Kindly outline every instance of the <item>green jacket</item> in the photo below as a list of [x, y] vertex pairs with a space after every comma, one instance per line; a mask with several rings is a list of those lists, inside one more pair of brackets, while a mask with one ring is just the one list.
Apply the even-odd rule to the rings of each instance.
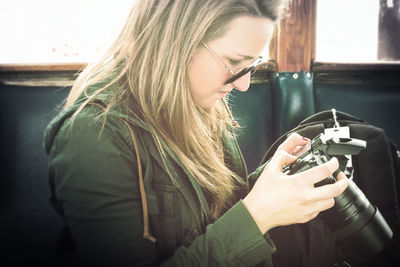
[[[80, 99], [77, 103], [61, 113], [51, 121], [45, 132], [45, 145], [49, 158], [49, 178], [54, 190], [56, 204], [63, 215], [74, 241], [81, 261], [90, 266], [252, 266], [272, 266], [271, 255], [276, 249], [268, 234], [263, 236], [241, 200], [248, 193], [248, 186], [235, 192], [237, 202], [216, 221], [210, 220], [208, 204], [203, 192], [194, 178], [188, 173], [168, 147], [164, 147], [168, 153], [166, 166], [162, 162], [153, 140], [143, 124], [116, 108], [111, 110], [102, 129], [102, 120], [95, 117], [103, 111], [97, 105], [88, 105], [77, 116], [71, 129], [71, 116], [84, 99]], [[249, 185], [256, 180], [263, 168], [262, 166], [249, 176], [236, 140], [226, 139], [226, 146], [231, 155], [229, 164], [235, 172], [248, 181]], [[128, 122], [136, 137], [141, 162], [145, 192], [148, 208], [150, 234], [156, 238], [156, 243], [144, 238], [143, 207], [139, 185], [137, 156], [129, 129], [121, 119]], [[105, 99], [105, 95], [99, 95], [95, 101], [101, 104]]]

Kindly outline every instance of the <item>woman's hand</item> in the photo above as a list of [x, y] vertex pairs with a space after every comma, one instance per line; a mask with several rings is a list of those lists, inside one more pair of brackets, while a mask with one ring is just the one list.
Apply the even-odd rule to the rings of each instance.
[[272, 228], [278, 226], [288, 225], [296, 223], [304, 223], [316, 217], [318, 213], [334, 206], [334, 198], [342, 193], [348, 185], [348, 181], [344, 174], [340, 172], [336, 183], [318, 187], [314, 187], [314, 184], [332, 175], [334, 171], [338, 169], [339, 165], [337, 159], [333, 158], [329, 161], [321, 165], [293, 175], [286, 175], [282, 173], [282, 167], [295, 161], [296, 157], [292, 155], [302, 146], [307, 145], [310, 141], [295, 133], [288, 137], [278, 148], [276, 152], [267, 165], [252, 189], [243, 201], [252, 216], [263, 234]]

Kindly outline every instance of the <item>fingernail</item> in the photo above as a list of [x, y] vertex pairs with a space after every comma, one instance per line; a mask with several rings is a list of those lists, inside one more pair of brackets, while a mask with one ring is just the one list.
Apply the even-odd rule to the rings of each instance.
[[301, 138], [305, 141], [309, 141], [311, 140], [305, 137], [303, 137]]

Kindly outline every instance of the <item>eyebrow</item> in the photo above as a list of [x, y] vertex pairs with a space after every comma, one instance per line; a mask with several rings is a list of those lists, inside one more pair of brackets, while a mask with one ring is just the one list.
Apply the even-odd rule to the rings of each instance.
[[235, 54], [239, 56], [243, 58], [240, 60], [253, 60], [257, 58], [257, 57], [247, 55], [243, 55], [239, 53], [237, 53]]

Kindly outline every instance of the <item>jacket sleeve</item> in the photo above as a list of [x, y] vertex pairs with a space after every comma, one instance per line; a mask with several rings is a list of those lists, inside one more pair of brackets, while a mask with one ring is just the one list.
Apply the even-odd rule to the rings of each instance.
[[236, 204], [215, 222], [207, 226], [204, 234], [198, 236], [189, 247], [179, 246], [171, 258], [160, 262], [157, 255], [157, 244], [143, 238], [143, 220], [135, 151], [126, 127], [119, 119], [108, 118], [104, 126], [89, 115], [77, 115], [72, 128], [67, 120], [55, 138], [49, 156], [50, 176], [54, 177], [57, 200], [62, 204], [64, 216], [73, 238], [81, 261], [87, 266], [252, 266], [263, 260], [269, 260], [275, 249], [272, 241], [263, 237], [254, 221], [241, 201]]

